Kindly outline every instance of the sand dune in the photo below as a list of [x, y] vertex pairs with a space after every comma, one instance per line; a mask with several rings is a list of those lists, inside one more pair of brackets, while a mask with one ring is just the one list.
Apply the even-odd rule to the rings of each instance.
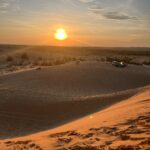
[[64, 125], [58, 128], [35, 134], [24, 137], [20, 137], [12, 139], [0, 140], [0, 146], [2, 150], [62, 150], [149, 150], [150, 148], [149, 144], [150, 140], [150, 96], [150, 87], [146, 87], [141, 89], [136, 90], [137, 92], [135, 95], [123, 101], [113, 105], [108, 108], [80, 119]]
[[109, 64], [101, 63], [86, 62], [79, 65], [71, 64], [48, 68], [40, 70], [35, 70], [18, 73], [4, 76], [0, 77], [0, 118], [1, 122], [0, 127], [0, 138], [5, 138], [25, 135], [36, 132], [49, 129], [55, 127], [83, 116], [97, 111], [105, 108], [117, 102], [132, 96], [135, 92], [125, 92], [130, 89], [134, 89], [140, 87], [148, 85], [150, 82], [150, 77], [149, 79], [150, 72], [149, 68], [130, 66], [124, 69], [115, 68]]
[[54, 149], [75, 150], [81, 149], [82, 150], [127, 150], [149, 150], [150, 148], [150, 91], [150, 87], [148, 87], [144, 89], [144, 88], [135, 95], [102, 111], [96, 113], [70, 123], [54, 130], [49, 131], [44, 133], [44, 135], [48, 135], [52, 140], [54, 145]]
[[[1, 76], [0, 79], [0, 135], [1, 139], [0, 146], [5, 150], [17, 149], [18, 150], [24, 149], [54, 150], [52, 149], [69, 150], [67, 149], [76, 150], [98, 150], [103, 148], [106, 149], [106, 146], [117, 147], [116, 142], [119, 137], [117, 136], [124, 134], [128, 136], [129, 129], [128, 131], [122, 130], [120, 128], [132, 125], [132, 119], [136, 125], [134, 129], [136, 133], [140, 120], [146, 122], [142, 126], [144, 134], [140, 141], [146, 140], [149, 135], [145, 135], [145, 133], [150, 131], [146, 129], [147, 124], [147, 120], [149, 120], [148, 108], [150, 95], [148, 86], [150, 83], [150, 72], [149, 68], [134, 66], [130, 66], [124, 69], [116, 68], [106, 63], [85, 62], [79, 65], [73, 64], [69, 64], [47, 68], [40, 70], [34, 70]], [[34, 135], [26, 137], [20, 137], [32, 134]], [[82, 119], [78, 119], [84, 116], [88, 116]], [[133, 141], [129, 137], [127, 140]], [[101, 133], [103, 137], [99, 137]], [[103, 144], [103, 147], [98, 147]], [[107, 134], [112, 133], [116, 135]], [[122, 125], [118, 124], [122, 122]], [[144, 117], [139, 117], [144, 115]]]

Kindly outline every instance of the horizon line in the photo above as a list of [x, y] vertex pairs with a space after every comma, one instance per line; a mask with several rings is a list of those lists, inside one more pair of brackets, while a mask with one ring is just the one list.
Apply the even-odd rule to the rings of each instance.
[[69, 45], [71, 46], [67, 46], [61, 45], [63, 46], [55, 45], [50, 45], [42, 44], [44, 45], [40, 44], [32, 44], [34, 45], [30, 44], [21, 44], [7, 43], [0, 43], [0, 45], [4, 45], [8, 46], [6, 45], [13, 46], [36, 46], [34, 47], [38, 46], [41, 47], [39, 46], [52, 47], [61, 47], [59, 48], [64, 47], [70, 48], [68, 47], [73, 48], [73, 47], [80, 48], [150, 48], [150, 46], [84, 46], [78, 45], [80, 46], [74, 46], [76, 45], [73, 46]]

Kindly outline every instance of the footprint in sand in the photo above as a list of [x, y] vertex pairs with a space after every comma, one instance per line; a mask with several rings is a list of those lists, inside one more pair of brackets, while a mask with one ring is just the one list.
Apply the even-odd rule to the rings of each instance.
[[19, 141], [13, 142], [15, 141], [9, 141], [5, 142], [6, 146], [9, 147], [10, 150], [15, 150], [13, 149], [20, 150], [30, 150], [28, 149], [35, 150], [43, 150], [40, 146], [35, 144], [34, 142], [33, 144], [31, 140], [26, 140], [28, 141]]
[[59, 143], [63, 143], [67, 144], [71, 142], [72, 140], [72, 138], [58, 138], [57, 142]]

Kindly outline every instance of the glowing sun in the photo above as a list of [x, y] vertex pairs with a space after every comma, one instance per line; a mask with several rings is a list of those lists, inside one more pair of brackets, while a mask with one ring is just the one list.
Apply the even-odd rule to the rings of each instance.
[[54, 35], [55, 39], [62, 41], [62, 40], [66, 40], [68, 37], [66, 30], [62, 28], [58, 28], [60, 29], [57, 29]]

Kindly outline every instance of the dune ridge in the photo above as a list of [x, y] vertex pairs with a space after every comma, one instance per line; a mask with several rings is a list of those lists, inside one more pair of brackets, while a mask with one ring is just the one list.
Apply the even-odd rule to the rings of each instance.
[[21, 150], [130, 150], [128, 149], [135, 150], [149, 150], [150, 134], [150, 129], [149, 131], [150, 123], [150, 85], [142, 88], [137, 88], [137, 89], [125, 92], [126, 93], [132, 93], [132, 96], [124, 99], [124, 100], [114, 104], [107, 108], [99, 111], [95, 113], [87, 115], [87, 116], [80, 119], [76, 120], [54, 129], [41, 132], [27, 136], [10, 139], [2, 140], [0, 142], [0, 146], [2, 150], [14, 150], [12, 149]]
[[[130, 97], [135, 94], [139, 91], [144, 89], [148, 87], [143, 87], [145, 88], [139, 88], [108, 94], [100, 95], [76, 98], [74, 100], [68, 101], [53, 102], [45, 104], [42, 106], [33, 102], [29, 102], [31, 106], [28, 106], [29, 110], [30, 110], [30, 114], [25, 111], [20, 112], [21, 109], [17, 103], [9, 103], [3, 104], [4, 110], [1, 110], [0, 113], [1, 122], [2, 122], [0, 130], [1, 132], [0, 137], [2, 138], [6, 138], [25, 135], [56, 127], [66, 123], [82, 117], [89, 114], [102, 110], [112, 105]], [[43, 106], [47, 110], [42, 110]], [[12, 106], [15, 110], [14, 112], [12, 108], [11, 109]], [[52, 127], [51, 124], [55, 124]], [[32, 109], [33, 106], [36, 107]], [[6, 104], [8, 105], [6, 108]], [[22, 127], [22, 129], [19, 128]], [[16, 123], [17, 120], [17, 125]]]
[[111, 64], [94, 62], [84, 62], [79, 65], [73, 64], [74, 63], [63, 65], [46, 68], [39, 70], [34, 70], [1, 76], [0, 79], [0, 118], [1, 122], [0, 127], [0, 138], [7, 138], [26, 135], [54, 128], [68, 122], [103, 109], [113, 104], [129, 97], [133, 95], [133, 92], [126, 92], [129, 90], [149, 85], [150, 81], [150, 77], [149, 79], [150, 72], [149, 68], [130, 66], [124, 69], [114, 68]]
[[[124, 69], [115, 68], [111, 65], [106, 63], [89, 62], [85, 62], [79, 65], [73, 64], [69, 64], [36, 70], [32, 70], [3, 76], [0, 77], [0, 118], [1, 122], [0, 127], [0, 149], [9, 150], [79, 150], [97, 150], [114, 148], [119, 149], [117, 146], [112, 144], [120, 139], [120, 135], [124, 134], [129, 137], [128, 132], [133, 135], [138, 133], [131, 133], [130, 130], [121, 130], [127, 126], [127, 128], [135, 122], [133, 130], [137, 131], [139, 127], [139, 122], [142, 118], [143, 123], [139, 132], [143, 132], [142, 139], [136, 136], [135, 141], [148, 142], [149, 130], [147, 130], [147, 126], [149, 126], [149, 108], [148, 110], [150, 96], [149, 92], [150, 77], [149, 79], [150, 72], [149, 68], [130, 66]], [[127, 139], [132, 142], [128, 146], [133, 146], [133, 137]], [[140, 147], [139, 142], [136, 146]], [[109, 134], [113, 132], [113, 136]], [[108, 140], [110, 137], [111, 143]], [[148, 147], [145, 143], [144, 146]], [[133, 121], [128, 121], [129, 119]]]

